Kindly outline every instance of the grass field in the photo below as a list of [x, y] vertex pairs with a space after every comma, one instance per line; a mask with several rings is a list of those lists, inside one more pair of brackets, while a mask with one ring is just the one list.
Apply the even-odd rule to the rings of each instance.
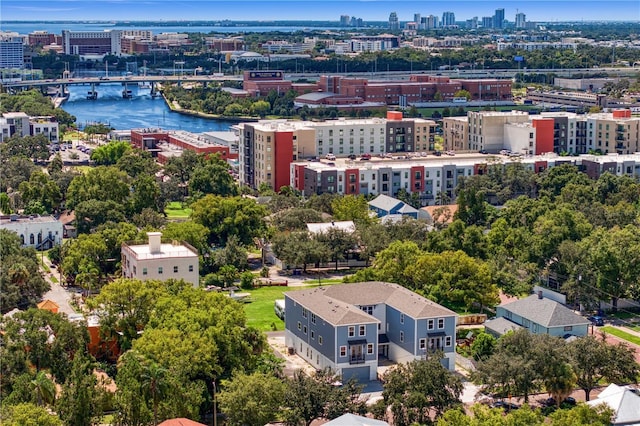
[[165, 212], [169, 219], [188, 218], [192, 212], [190, 208], [183, 207], [182, 203], [178, 202], [170, 202], [165, 208]]
[[600, 330], [606, 333], [617, 337], [625, 340], [631, 343], [636, 345], [640, 345], [640, 337], [630, 334], [610, 326], [600, 327]]

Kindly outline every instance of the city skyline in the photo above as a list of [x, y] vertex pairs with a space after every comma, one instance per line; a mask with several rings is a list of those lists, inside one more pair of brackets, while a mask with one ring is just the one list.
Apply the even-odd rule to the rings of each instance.
[[442, 16], [442, 12], [454, 12], [457, 22], [475, 17], [492, 16], [496, 9], [505, 9], [505, 19], [514, 22], [516, 13], [524, 13], [528, 21], [554, 22], [559, 21], [640, 21], [640, 3], [636, 0], [594, 1], [562, 0], [513, 1], [457, 0], [436, 4], [419, 1], [398, 2], [385, 0], [294, 0], [262, 1], [249, 0], [221, 1], [180, 1], [156, 0], [144, 1], [122, 0], [101, 0], [95, 1], [77, 0], [31, 1], [27, 3], [21, 0], [4, 0], [0, 3], [1, 21], [58, 21], [62, 20], [131, 21], [151, 20], [168, 21], [182, 20], [207, 21], [225, 20], [264, 21], [284, 20], [339, 21], [341, 15], [349, 15], [368, 21], [387, 21], [391, 12], [396, 12], [401, 22], [412, 21], [414, 14]]

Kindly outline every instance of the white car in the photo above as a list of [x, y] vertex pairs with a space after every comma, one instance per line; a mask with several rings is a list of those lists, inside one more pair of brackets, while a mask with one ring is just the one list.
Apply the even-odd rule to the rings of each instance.
[[325, 158], [328, 160], [332, 161], [336, 160], [336, 156], [334, 154], [328, 153], [330, 154], [327, 154]]

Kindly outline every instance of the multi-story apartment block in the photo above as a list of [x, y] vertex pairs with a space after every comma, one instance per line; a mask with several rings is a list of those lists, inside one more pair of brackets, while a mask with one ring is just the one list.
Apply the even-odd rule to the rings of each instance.
[[35, 31], [28, 34], [28, 42], [29, 46], [46, 46], [51, 44], [56, 43], [56, 35], [52, 33], [45, 31]]
[[389, 18], [388, 22], [388, 26], [389, 30], [394, 31], [396, 31], [400, 29], [400, 25], [397, 13], [395, 12], [391, 12]]
[[124, 243], [121, 248], [122, 260], [122, 276], [126, 278], [135, 278], [141, 280], [153, 280], [182, 279], [195, 287], [199, 286], [199, 259], [197, 250], [185, 242], [161, 243], [162, 232], [148, 232], [149, 244], [137, 245]]
[[337, 157], [353, 157], [365, 155], [380, 155], [390, 153], [407, 153], [433, 150], [437, 123], [431, 120], [417, 119], [403, 119], [400, 112], [389, 112], [386, 119], [375, 118], [369, 119], [343, 119], [320, 122], [308, 122], [277, 120], [264, 120], [257, 123], [242, 123], [235, 127], [239, 135], [239, 156], [240, 170], [239, 175], [241, 183], [256, 188], [265, 183], [276, 189], [290, 184], [289, 168], [293, 161], [330, 155]]
[[631, 110], [617, 110], [609, 113], [590, 114], [587, 118], [586, 128], [587, 136], [587, 148], [604, 154], [611, 153], [627, 154], [640, 152], [640, 117], [631, 117]]
[[505, 10], [501, 8], [500, 9], [496, 9], [493, 18], [493, 28], [500, 29], [504, 28], [504, 26]]
[[463, 117], [444, 117], [442, 124], [444, 144], [444, 149], [447, 151], [451, 150], [456, 151], [469, 151], [469, 119], [464, 115]]
[[441, 364], [452, 371], [455, 365], [455, 332], [457, 316], [454, 312], [396, 284], [380, 282], [364, 282], [324, 287], [285, 293], [285, 344], [316, 369], [330, 368], [342, 377], [343, 381], [353, 378], [361, 382], [377, 379], [378, 358], [382, 357], [397, 362], [408, 362], [436, 355], [442, 356]]
[[[485, 173], [489, 164], [506, 165], [515, 162], [536, 173], [542, 172], [548, 168], [563, 164], [572, 164], [592, 178], [596, 178], [606, 172], [621, 176], [640, 178], [640, 154], [617, 155], [619, 154], [597, 155], [563, 156], [552, 153], [519, 157], [504, 155], [487, 155], [475, 154], [436, 157], [408, 156], [400, 156], [392, 159], [375, 157], [368, 161], [354, 161], [339, 159], [333, 161], [307, 162], [293, 162], [290, 168], [291, 186], [307, 195], [327, 193], [375, 195], [383, 194], [393, 197], [402, 189], [412, 193], [417, 193], [422, 205], [433, 205], [441, 193], [455, 203], [455, 189], [461, 178]], [[526, 127], [526, 122], [515, 125]]]
[[15, 136], [23, 137], [44, 134], [50, 142], [57, 143], [59, 139], [58, 123], [55, 118], [51, 116], [41, 117], [29, 117], [25, 112], [6, 112], [0, 118], [0, 142], [4, 141], [10, 137]]
[[442, 27], [451, 27], [455, 26], [455, 13], [453, 12], [443, 12], [442, 21]]
[[468, 111], [469, 129], [469, 149], [475, 151], [483, 150], [494, 153], [498, 152], [504, 148], [504, 125], [508, 123], [525, 123], [529, 122], [529, 115], [527, 112], [517, 111], [499, 112], [493, 111], [480, 111], [476, 112]]
[[42, 117], [29, 117], [29, 129], [30, 135], [36, 136], [42, 134], [46, 136], [50, 143], [59, 143], [59, 126], [57, 121], [55, 117], [51, 116], [44, 116]]
[[245, 51], [245, 43], [242, 37], [223, 38], [215, 37], [206, 37], [205, 39], [208, 49], [215, 52], [224, 52]]
[[78, 31], [62, 30], [62, 44], [64, 53], [68, 55], [79, 55], [102, 56], [109, 54], [118, 55], [122, 53], [121, 45], [122, 31], [118, 30], [92, 31]]
[[23, 69], [25, 64], [24, 55], [24, 39], [16, 33], [10, 32], [0, 32], [0, 69]]

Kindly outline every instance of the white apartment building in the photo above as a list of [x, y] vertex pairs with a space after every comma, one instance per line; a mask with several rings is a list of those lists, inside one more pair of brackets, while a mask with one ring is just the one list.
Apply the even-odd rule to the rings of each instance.
[[188, 244], [183, 242], [161, 243], [162, 232], [148, 232], [149, 244], [135, 245], [123, 244], [121, 249], [122, 261], [122, 273], [124, 278], [134, 278], [142, 280], [153, 280], [182, 279], [195, 287], [199, 286], [199, 259], [197, 250]]
[[20, 237], [22, 245], [26, 247], [33, 247], [38, 250], [49, 249], [57, 245], [61, 244], [63, 236], [63, 227], [62, 223], [52, 216], [40, 216], [36, 215], [26, 216], [13, 215], [0, 216], [0, 228], [6, 229], [15, 233]]
[[469, 126], [469, 149], [473, 151], [486, 150], [494, 153], [498, 152], [504, 148], [504, 126], [508, 123], [524, 123], [529, 122], [529, 116], [528, 112], [518, 111], [508, 111], [504, 112], [490, 111], [479, 111], [477, 112], [468, 112]]
[[0, 32], [0, 69], [24, 69], [24, 38], [16, 33], [10, 32]]

